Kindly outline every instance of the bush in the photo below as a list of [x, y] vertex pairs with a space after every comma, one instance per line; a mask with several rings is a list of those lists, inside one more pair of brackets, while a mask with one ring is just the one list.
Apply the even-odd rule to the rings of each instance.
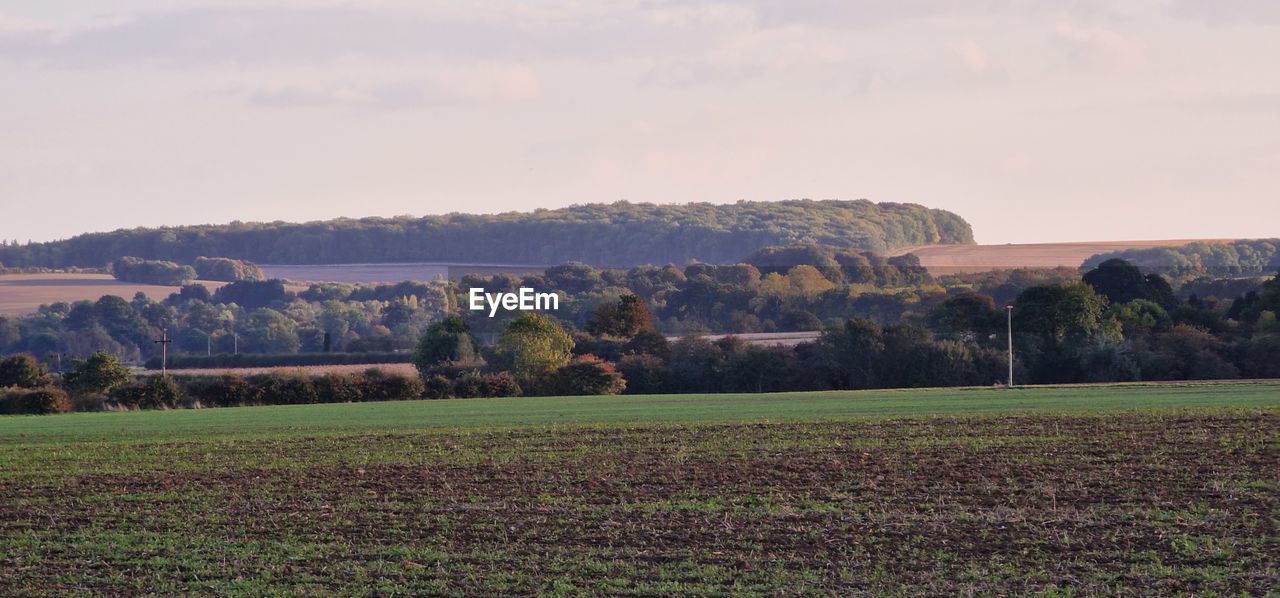
[[517, 397], [522, 395], [522, 389], [514, 376], [509, 372], [503, 372], [487, 374], [483, 376], [484, 395], [488, 397]]
[[213, 407], [224, 407], [250, 405], [259, 403], [258, 390], [247, 382], [243, 377], [232, 374], [227, 374], [215, 377], [200, 377], [190, 380], [187, 385], [187, 393], [204, 406]]
[[408, 400], [421, 398], [424, 392], [424, 386], [422, 380], [415, 376], [408, 376], [386, 372], [375, 368], [371, 368], [363, 373], [364, 385], [364, 401]]
[[365, 390], [364, 386], [365, 382], [364, 378], [358, 374], [327, 373], [313, 380], [320, 403], [343, 403], [358, 402], [364, 400]]
[[0, 388], [9, 387], [36, 388], [49, 386], [53, 385], [53, 379], [42, 364], [29, 354], [19, 353], [0, 360]]
[[424, 390], [423, 397], [429, 399], [445, 399], [454, 398], [454, 384], [452, 380], [446, 376], [437, 374], [431, 376], [424, 381]]
[[134, 257], [124, 256], [112, 263], [112, 275], [118, 280], [137, 283], [170, 286], [183, 286], [189, 281], [196, 278], [196, 271], [188, 266], [183, 266], [170, 261], [145, 260]]
[[613, 395], [622, 392], [626, 387], [626, 383], [622, 375], [617, 372], [613, 365], [594, 356], [586, 355], [577, 358], [553, 372], [550, 382], [550, 388], [553, 393], [564, 395]]
[[454, 395], [458, 398], [475, 398], [485, 396], [486, 391], [483, 376], [477, 371], [471, 370], [460, 374], [454, 382]]
[[183, 392], [171, 377], [165, 376], [147, 376], [115, 387], [110, 392], [108, 396], [111, 401], [122, 407], [141, 409], [165, 409], [177, 407], [184, 398]]
[[618, 363], [618, 368], [627, 382], [627, 391], [632, 394], [650, 394], [659, 393], [664, 391], [669, 371], [665, 362], [656, 355], [648, 354], [629, 354], [622, 357]]
[[38, 415], [70, 412], [73, 408], [70, 400], [65, 392], [55, 387], [44, 387], [42, 388], [11, 388], [0, 391], [0, 414], [23, 414]]
[[235, 282], [235, 281], [259, 281], [264, 280], [265, 276], [259, 267], [251, 262], [219, 257], [210, 258], [204, 257], [197, 257], [194, 263], [194, 268], [200, 280]]
[[252, 376], [248, 378], [248, 382], [253, 386], [257, 387], [262, 404], [269, 405], [304, 404], [311, 404], [319, 402], [319, 395], [311, 377], [293, 373], [272, 373]]

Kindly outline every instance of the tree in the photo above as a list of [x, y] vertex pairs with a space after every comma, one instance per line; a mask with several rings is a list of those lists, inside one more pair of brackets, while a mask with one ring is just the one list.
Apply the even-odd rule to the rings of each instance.
[[53, 384], [53, 380], [44, 365], [39, 363], [34, 357], [28, 354], [19, 353], [0, 360], [0, 388], [9, 387], [34, 388], [48, 386]]
[[631, 338], [642, 332], [654, 330], [653, 318], [643, 300], [633, 294], [622, 295], [617, 303], [605, 303], [598, 307], [594, 313], [594, 317], [587, 325], [587, 330], [596, 335], [606, 335], [624, 338]]
[[97, 352], [83, 360], [76, 360], [72, 368], [66, 375], [64, 380], [68, 389], [77, 394], [103, 394], [115, 387], [128, 382], [131, 378], [129, 371], [120, 364], [116, 356], [108, 353]]
[[455, 315], [449, 315], [430, 326], [417, 343], [413, 357], [413, 363], [424, 379], [437, 372], [440, 366], [446, 364], [456, 364], [462, 366], [476, 366], [480, 360], [480, 342], [471, 332], [469, 323], [462, 317]]
[[612, 395], [621, 393], [626, 387], [626, 382], [611, 364], [591, 355], [584, 355], [576, 358], [571, 362], [555, 370], [551, 377], [550, 386], [552, 392], [562, 395]]
[[879, 325], [869, 320], [858, 318], [847, 320], [843, 327], [826, 331], [818, 340], [827, 357], [825, 367], [834, 375], [836, 388], [844, 388], [855, 389], [876, 387], [878, 383], [876, 365], [881, 353], [885, 347], [883, 332]]
[[542, 388], [548, 375], [569, 362], [574, 344], [571, 336], [550, 318], [544, 315], [535, 313], [525, 313], [512, 320], [495, 345], [495, 353], [516, 376], [525, 391]]

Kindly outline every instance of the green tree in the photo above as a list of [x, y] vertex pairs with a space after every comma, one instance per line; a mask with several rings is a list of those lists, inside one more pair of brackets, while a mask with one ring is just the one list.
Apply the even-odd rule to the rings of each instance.
[[28, 354], [19, 353], [0, 360], [0, 388], [9, 387], [34, 388], [48, 386], [53, 384], [53, 380], [44, 365], [39, 363], [34, 357]]
[[456, 364], [462, 366], [476, 366], [480, 361], [480, 342], [471, 332], [469, 323], [462, 317], [455, 315], [449, 315], [429, 327], [419, 340], [414, 351], [413, 362], [420, 374], [425, 379], [437, 372], [440, 366], [447, 364]]
[[622, 295], [617, 303], [606, 303], [599, 306], [594, 313], [594, 317], [587, 325], [587, 330], [596, 335], [606, 335], [624, 338], [631, 338], [642, 332], [650, 332], [654, 330], [653, 318], [643, 300], [633, 294]]
[[542, 314], [525, 313], [512, 320], [499, 338], [495, 348], [496, 355], [516, 376], [524, 390], [544, 388], [548, 375], [569, 362], [574, 344], [571, 336], [552, 319]]
[[72, 368], [65, 376], [65, 383], [68, 389], [77, 394], [102, 394], [129, 381], [131, 376], [128, 370], [121, 364], [116, 356], [108, 353], [97, 352], [84, 360], [76, 360]]

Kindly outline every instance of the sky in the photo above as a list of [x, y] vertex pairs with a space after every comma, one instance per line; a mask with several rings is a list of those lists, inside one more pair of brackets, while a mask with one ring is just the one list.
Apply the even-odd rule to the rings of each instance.
[[140, 226], [528, 210], [594, 202], [717, 202], [803, 198], [909, 202], [955, 211], [970, 222], [980, 243], [1008, 243], [1280, 236], [1280, 3], [1273, 0], [1082, 0], [1051, 2], [1008, 0], [745, 0], [740, 2], [635, 0], [411, 1], [6, 0], [0, 4], [0, 239], [45, 241], [87, 232]]

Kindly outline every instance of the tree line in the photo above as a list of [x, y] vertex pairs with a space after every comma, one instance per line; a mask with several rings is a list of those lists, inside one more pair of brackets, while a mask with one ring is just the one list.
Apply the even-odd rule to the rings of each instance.
[[99, 267], [125, 256], [190, 264], [200, 256], [223, 256], [260, 263], [293, 264], [432, 262], [527, 264], [541, 265], [577, 261], [598, 265], [623, 266], [690, 262], [733, 263], [762, 247], [798, 243], [823, 244], [882, 252], [896, 247], [934, 243], [973, 243], [971, 227], [958, 215], [913, 204], [855, 201], [792, 200], [776, 202], [657, 204], [624, 202], [578, 205], [561, 209], [482, 215], [456, 213], [423, 217], [344, 219], [307, 223], [276, 222], [133, 229], [80, 235], [61, 241], [22, 244], [0, 243], [0, 264], [16, 267]]
[[1248, 277], [1269, 275], [1280, 268], [1280, 239], [1259, 239], [1255, 240], [1240, 240], [1227, 243], [1212, 243], [1198, 242], [1181, 246], [1123, 250], [1096, 255], [1091, 257], [1082, 264], [1081, 271], [1091, 270], [1109, 259], [1123, 259], [1147, 272], [1162, 275], [1177, 281], [1187, 281], [1204, 278]]

